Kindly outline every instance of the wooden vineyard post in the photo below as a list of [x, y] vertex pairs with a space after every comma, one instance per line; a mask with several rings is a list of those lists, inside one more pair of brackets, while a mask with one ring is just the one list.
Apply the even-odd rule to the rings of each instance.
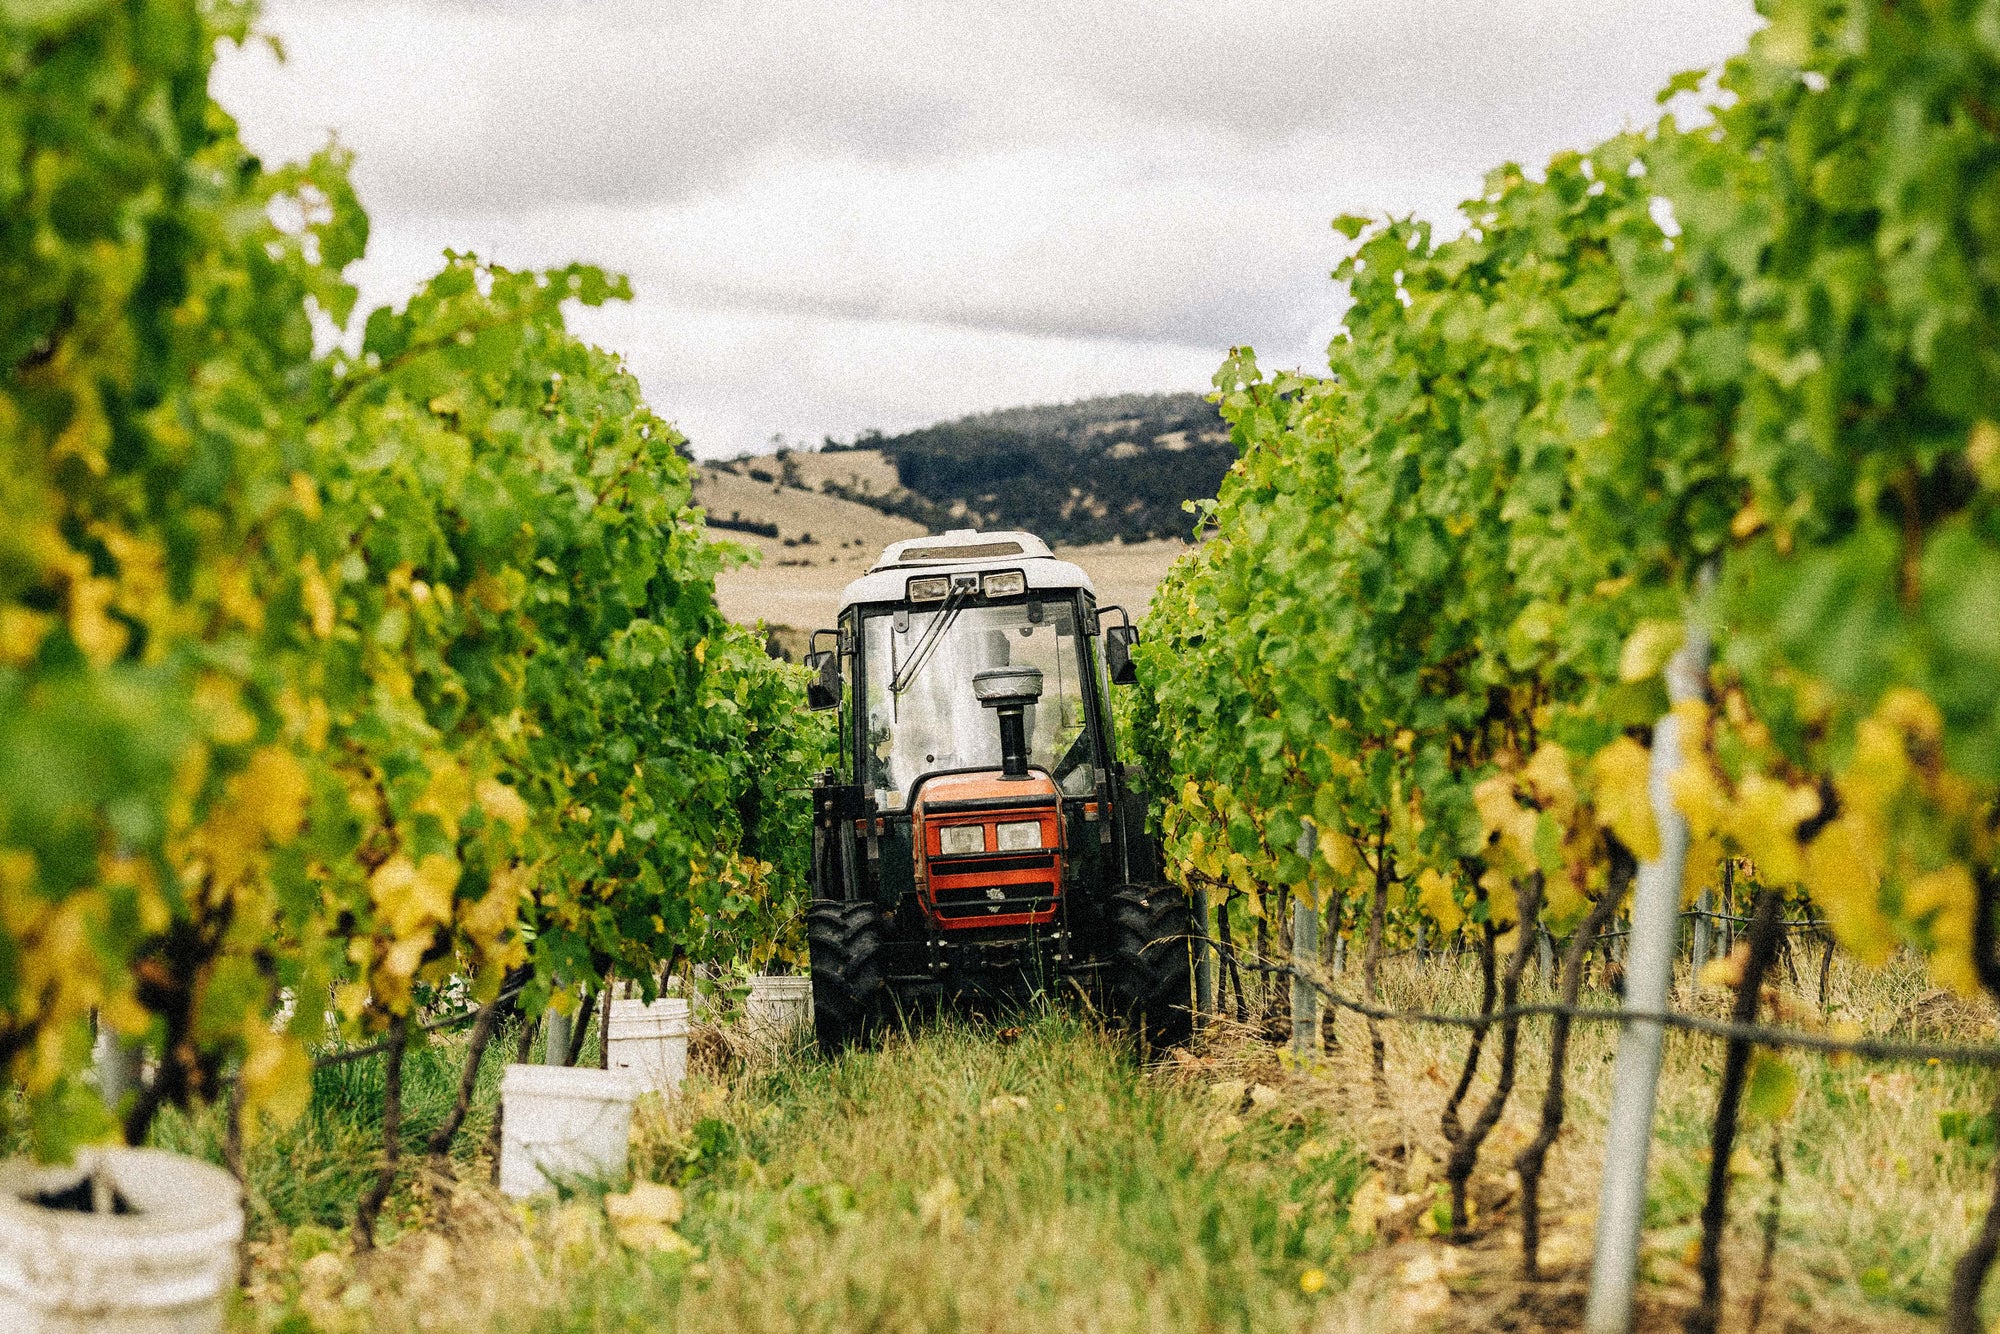
[[[1585, 1327], [1592, 1334], [1627, 1334], [1631, 1327], [1658, 1081], [1662, 1063], [1664, 1031], [1659, 1021], [1627, 1021], [1622, 1027], [1616, 1056]], [[1679, 908], [1690, 831], [1668, 793], [1668, 780], [1681, 766], [1681, 721], [1670, 713], [1655, 726], [1648, 776], [1650, 800], [1659, 836], [1659, 854], [1639, 867], [1627, 941], [1624, 1008], [1628, 1013], [1663, 1013], [1667, 1007], [1678, 943]], [[1686, 638], [1666, 667], [1670, 703], [1704, 698], [1709, 648], [1706, 630], [1690, 616]], [[1700, 584], [1705, 588], [1713, 579], [1705, 568]]]

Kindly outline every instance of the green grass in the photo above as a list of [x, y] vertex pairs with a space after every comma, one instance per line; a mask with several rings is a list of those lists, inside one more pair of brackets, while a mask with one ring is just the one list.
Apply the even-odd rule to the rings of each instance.
[[[1268, 1107], [1224, 1105], [1205, 1087], [1143, 1072], [1121, 1045], [1072, 1015], [1032, 1017], [1013, 1041], [996, 1041], [992, 1029], [947, 1024], [829, 1064], [802, 1053], [727, 1080], [696, 1080], [678, 1103], [645, 1107], [634, 1142], [634, 1173], [680, 1187], [687, 1205], [679, 1231], [700, 1254], [632, 1253], [611, 1242], [595, 1203], [581, 1202], [491, 1224], [476, 1242], [463, 1216], [452, 1225], [454, 1280], [434, 1284], [421, 1273], [427, 1240], [412, 1231], [374, 1267], [344, 1268], [316, 1290], [314, 1278], [274, 1274], [244, 1326], [274, 1327], [289, 1312], [310, 1314], [317, 1328], [511, 1329], [516, 1331], [719, 1330], [1307, 1329], [1321, 1300], [1301, 1291], [1301, 1275], [1320, 1269], [1335, 1292], [1356, 1248], [1342, 1224], [1365, 1161], [1324, 1114], [1282, 1100]], [[275, 1257], [274, 1272], [299, 1257], [296, 1247]]]

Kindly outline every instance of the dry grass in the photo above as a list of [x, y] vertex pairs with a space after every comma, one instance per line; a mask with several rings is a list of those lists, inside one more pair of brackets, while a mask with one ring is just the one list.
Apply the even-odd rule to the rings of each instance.
[[[1777, 1264], [1766, 1300], [1765, 1331], [1925, 1328], [1919, 1317], [1941, 1310], [1953, 1263], [1978, 1225], [1991, 1185], [1990, 1074], [1940, 1067], [1898, 1068], [1793, 1055], [1800, 1096], [1783, 1123], [1748, 1127], [1738, 1139], [1745, 1171], [1734, 1180], [1727, 1248], [1725, 1329], [1745, 1330], [1772, 1179], [1768, 1166], [1774, 1135], [1785, 1157]], [[1471, 1329], [1571, 1329], [1580, 1321], [1616, 1036], [1609, 1026], [1578, 1026], [1572, 1037], [1568, 1122], [1544, 1181], [1544, 1264], [1555, 1280], [1528, 1290], [1521, 1285], [1513, 1158], [1531, 1135], [1548, 1075], [1545, 1029], [1537, 1024], [1524, 1039], [1515, 1097], [1483, 1153], [1473, 1195], [1484, 1208], [1474, 1245], [1450, 1248], [1421, 1236], [1443, 1218], [1439, 1116], [1466, 1049], [1463, 1030], [1386, 1025], [1389, 1099], [1376, 1104], [1364, 1023], [1350, 1015], [1339, 1022], [1340, 1042], [1307, 1084], [1362, 1135], [1387, 1192], [1420, 1196], [1384, 1224], [1385, 1244], [1364, 1268], [1353, 1295], [1356, 1311], [1401, 1312], [1413, 1325]], [[1647, 1328], [1673, 1329], [1699, 1289], [1692, 1265], [1707, 1174], [1708, 1142], [1723, 1048], [1710, 1039], [1670, 1034], [1660, 1091], [1645, 1250]], [[1798, 990], [1781, 968], [1780, 1014], [1792, 1023], [1853, 1020], [1868, 1033], [1978, 1042], [1994, 1036], [1990, 1012], [1933, 990], [1919, 967], [1904, 960], [1878, 972], [1834, 960], [1825, 1015], [1819, 1011], [1816, 960], [1799, 960]], [[1402, 958], [1384, 965], [1384, 998], [1395, 1007], [1466, 1012], [1476, 1007], [1477, 985], [1469, 958], [1460, 969]], [[1467, 1121], [1491, 1092], [1492, 1042], [1467, 1104]], [[1720, 1014], [1727, 993], [1709, 992], [1692, 1002]], [[1553, 999], [1532, 977], [1524, 999]]]

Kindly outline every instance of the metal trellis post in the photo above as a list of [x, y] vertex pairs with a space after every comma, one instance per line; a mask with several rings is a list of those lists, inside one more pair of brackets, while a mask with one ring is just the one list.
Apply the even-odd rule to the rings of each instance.
[[[1295, 970], [1292, 975], [1292, 1051], [1297, 1058], [1306, 1059], [1318, 1052], [1320, 1039], [1319, 994], [1305, 975]], [[1293, 960], [1304, 962], [1308, 968], [1316, 966], [1319, 952], [1319, 913], [1302, 895], [1294, 897], [1293, 918]]]
[[1215, 1011], [1215, 988], [1216, 950], [1209, 938], [1209, 897], [1204, 885], [1193, 890], [1192, 901], [1196, 937], [1193, 942], [1194, 958], [1195, 1009], [1198, 1022], [1205, 1023]]
[[[1592, 1334], [1627, 1334], [1631, 1327], [1657, 1089], [1663, 1054], [1663, 1027], [1658, 1021], [1628, 1021], [1622, 1028], [1616, 1057], [1585, 1328]], [[1681, 767], [1680, 721], [1670, 713], [1654, 729], [1648, 777], [1649, 795], [1660, 839], [1659, 856], [1639, 865], [1626, 953], [1624, 1007], [1627, 1012], [1660, 1013], [1666, 1011], [1678, 941], [1678, 918], [1689, 832], [1668, 791], [1668, 779]], [[1706, 630], [1691, 616], [1685, 640], [1666, 668], [1670, 702], [1703, 698], [1709, 650]]]

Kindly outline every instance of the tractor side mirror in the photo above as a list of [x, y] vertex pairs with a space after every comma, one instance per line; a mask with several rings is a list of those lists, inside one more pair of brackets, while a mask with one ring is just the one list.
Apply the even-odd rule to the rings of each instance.
[[806, 687], [808, 707], [815, 711], [835, 709], [840, 705], [843, 685], [836, 653], [829, 650], [807, 654], [804, 664], [813, 674]]
[[1137, 627], [1128, 624], [1107, 627], [1104, 631], [1104, 652], [1111, 683], [1121, 685], [1135, 684], [1137, 678], [1136, 666], [1131, 655], [1131, 648], [1139, 639]]

